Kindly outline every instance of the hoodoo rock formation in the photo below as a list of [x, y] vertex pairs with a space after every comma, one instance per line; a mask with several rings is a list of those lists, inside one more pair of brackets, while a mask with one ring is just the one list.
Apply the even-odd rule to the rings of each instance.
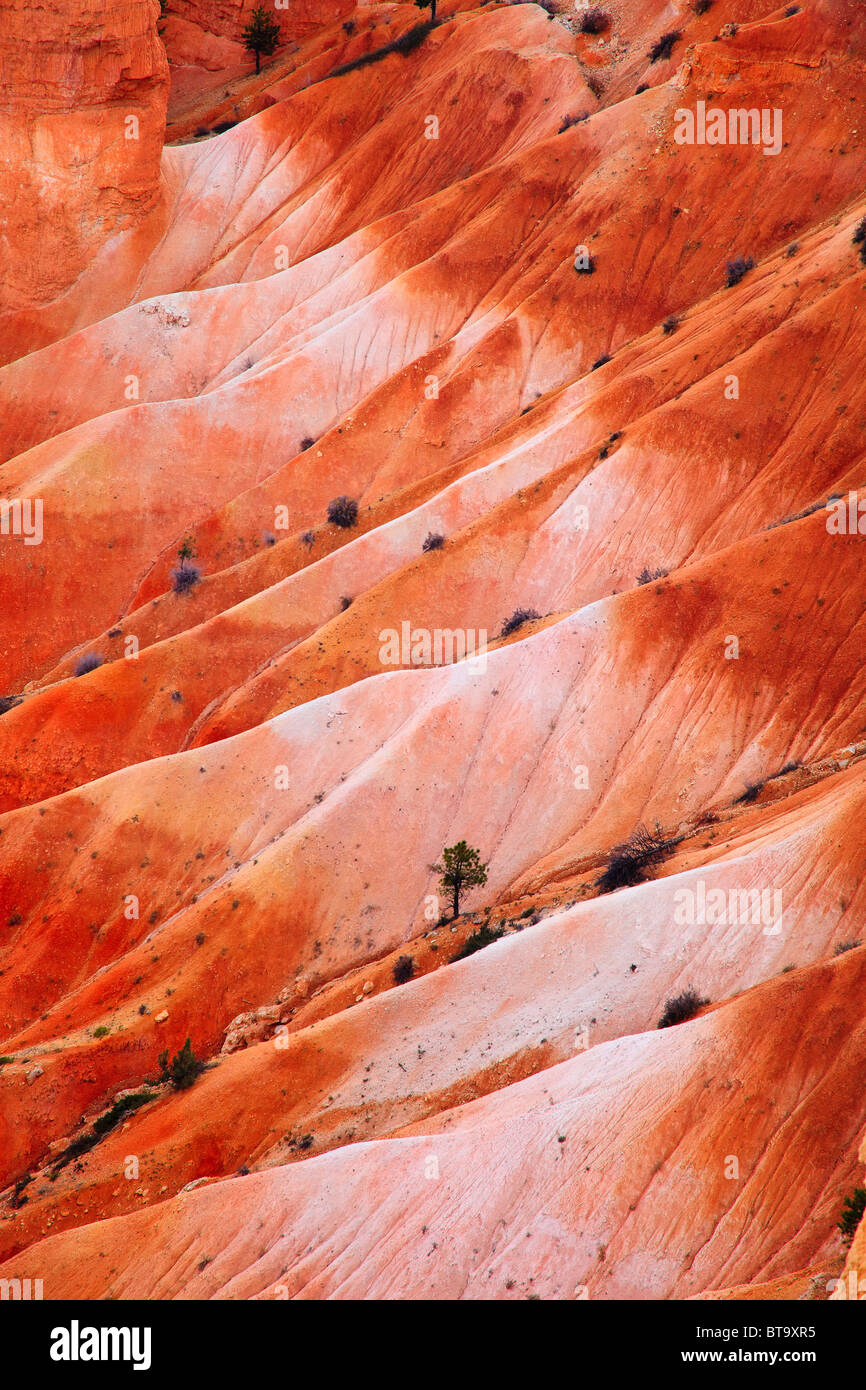
[[113, 259], [158, 206], [162, 185], [161, 166], [169, 67], [156, 28], [159, 0], [91, 0], [86, 4], [45, 5], [32, 0], [6, 0], [0, 32], [0, 200], [4, 209], [0, 246], [4, 269], [0, 303], [0, 350], [5, 359], [55, 331], [40, 324], [63, 324], [62, 298], [86, 268], [97, 260], [102, 275], [110, 276]]
[[[49, 10], [12, 0], [0, 54], [4, 285], [0, 330], [0, 1278], [43, 1277], [46, 1298], [825, 1299], [846, 1297], [866, 1258], [863, 1229], [839, 1230], [845, 1200], [864, 1185], [866, 1109], [866, 565], [866, 379], [866, 128], [861, 121], [866, 12], [860, 1], [607, 0], [604, 25], [586, 33], [573, 5], [440, 0], [435, 24], [413, 4], [298, 1], [275, 12], [284, 40], [257, 72], [240, 42], [250, 0], [117, 0]], [[437, 861], [463, 839], [487, 867], [453, 917]], [[724, 144], [681, 117], [730, 112]]]

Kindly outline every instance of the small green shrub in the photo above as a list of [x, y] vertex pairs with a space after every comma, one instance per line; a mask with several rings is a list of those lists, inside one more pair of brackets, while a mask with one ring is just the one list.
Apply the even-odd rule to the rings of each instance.
[[205, 1068], [205, 1063], [196, 1058], [193, 1052], [189, 1036], [182, 1048], [168, 1063], [169, 1052], [167, 1048], [159, 1054], [158, 1061], [160, 1072], [158, 1079], [159, 1083], [169, 1082], [175, 1090], [184, 1090], [191, 1087]]
[[500, 926], [491, 928], [484, 924], [468, 937], [461, 948], [452, 958], [452, 963], [468, 957], [502, 937], [505, 933], [504, 927]]
[[837, 1226], [842, 1236], [843, 1245], [848, 1246], [852, 1243], [854, 1236], [866, 1210], [866, 1188], [856, 1187], [853, 1193], [844, 1199], [842, 1214]]

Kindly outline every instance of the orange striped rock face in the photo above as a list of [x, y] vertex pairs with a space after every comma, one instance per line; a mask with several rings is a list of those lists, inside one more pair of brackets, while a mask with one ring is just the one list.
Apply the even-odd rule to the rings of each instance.
[[52, 11], [14, 0], [0, 107], [10, 267], [0, 318], [0, 1279], [42, 1278], [45, 1299], [825, 1300], [861, 1297], [866, 1106], [866, 618], [866, 390], [861, 351], [866, 285], [866, 136], [861, 111], [866, 15], [857, 0], [716, 0], [710, 7], [610, 0], [594, 33], [573, 6], [440, 0], [435, 17], [412, 4], [293, 4], [259, 70], [242, 37], [255, 6], [219, 0], [113, 0]]

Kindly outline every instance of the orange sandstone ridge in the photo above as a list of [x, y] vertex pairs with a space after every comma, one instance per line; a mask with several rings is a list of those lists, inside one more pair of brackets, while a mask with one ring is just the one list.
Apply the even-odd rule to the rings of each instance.
[[[43, 1277], [45, 1299], [506, 1299], [841, 1300], [859, 1286], [865, 1227], [840, 1234], [843, 1201], [864, 1184], [866, 693], [862, 548], [866, 543], [866, 397], [860, 348], [866, 291], [866, 133], [859, 128], [866, 17], [858, 0], [718, 1], [609, 0], [601, 32], [584, 34], [573, 6], [441, 0], [433, 26], [414, 4], [292, 3], [258, 75], [242, 41], [249, 0], [103, 0], [72, 13], [13, 0], [0, 59], [4, 250], [11, 266], [0, 309], [0, 1154], [0, 1278]], [[453, 917], [436, 863], [460, 839], [477, 848], [487, 870]], [[683, 139], [683, 115], [734, 109], [768, 119], [724, 122], [725, 143]], [[659, 837], [632, 882], [614, 874], [638, 826]], [[162, 1067], [188, 1040], [205, 1069], [178, 1086]], [[659, 1029], [667, 1003], [692, 991], [685, 1021]]]

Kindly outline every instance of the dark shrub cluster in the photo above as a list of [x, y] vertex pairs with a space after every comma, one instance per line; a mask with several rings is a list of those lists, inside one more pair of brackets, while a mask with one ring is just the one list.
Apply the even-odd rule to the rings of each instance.
[[592, 5], [578, 16], [578, 24], [579, 32], [592, 35], [602, 33], [610, 25], [610, 16], [601, 6]]
[[737, 256], [727, 262], [726, 267], [726, 286], [731, 289], [741, 282], [745, 275], [755, 267], [755, 263], [752, 257]]
[[401, 955], [394, 964], [392, 973], [394, 982], [399, 985], [407, 982], [413, 978], [415, 967], [414, 958], [410, 955]]
[[636, 829], [627, 841], [617, 846], [611, 851], [606, 868], [597, 881], [598, 890], [604, 893], [639, 884], [650, 878], [654, 870], [673, 850], [675, 842], [665, 837], [657, 823], [655, 829], [651, 831], [642, 825]]
[[588, 120], [588, 113], [581, 113], [579, 114], [568, 114], [564, 116], [558, 129], [559, 134], [563, 133], [572, 127]]
[[440, 534], [429, 532], [422, 545], [422, 550], [425, 552], [441, 549], [444, 545], [444, 536]]
[[694, 989], [690, 988], [667, 1000], [662, 1014], [657, 1025], [659, 1029], [680, 1024], [693, 1018], [702, 1007], [709, 1003], [708, 999], [701, 998]]
[[333, 69], [329, 76], [334, 78], [376, 63], [393, 53], [398, 53], [405, 56], [419, 47], [436, 25], [431, 21], [415, 25], [399, 38], [390, 43], [339, 66]]
[[534, 609], [519, 608], [515, 610], [509, 618], [505, 620], [499, 635], [504, 638], [510, 635], [528, 622], [537, 620], [541, 615]]
[[80, 657], [77, 661], [74, 668], [74, 673], [76, 677], [82, 676], [99, 668], [104, 662], [104, 658], [101, 654], [94, 652], [90, 652]]
[[753, 782], [747, 782], [745, 790], [735, 799], [735, 804], [749, 804], [755, 801], [765, 785], [763, 778]]
[[637, 577], [637, 584], [642, 586], [664, 578], [668, 576], [668, 571], [662, 568], [651, 570], [646, 566]]
[[484, 924], [467, 938], [460, 950], [452, 958], [452, 962], [464, 959], [504, 936], [505, 930], [503, 926], [490, 927]]
[[844, 1199], [841, 1219], [837, 1224], [842, 1236], [843, 1244], [850, 1245], [866, 1210], [866, 1189], [857, 1186], [852, 1194]]
[[358, 516], [358, 505], [356, 501], [345, 496], [341, 496], [328, 503], [327, 516], [329, 522], [342, 528], [348, 529], [356, 525]]
[[672, 315], [663, 320], [662, 328], [664, 335], [669, 335], [675, 331], [679, 325], [679, 320], [676, 316]]
[[171, 571], [172, 584], [173, 590], [178, 595], [187, 593], [199, 583], [201, 578], [201, 569], [196, 565], [185, 561]]
[[682, 38], [682, 32], [678, 30], [671, 30], [660, 36], [650, 50], [648, 56], [651, 62], [655, 63], [660, 60], [670, 58], [675, 44]]

